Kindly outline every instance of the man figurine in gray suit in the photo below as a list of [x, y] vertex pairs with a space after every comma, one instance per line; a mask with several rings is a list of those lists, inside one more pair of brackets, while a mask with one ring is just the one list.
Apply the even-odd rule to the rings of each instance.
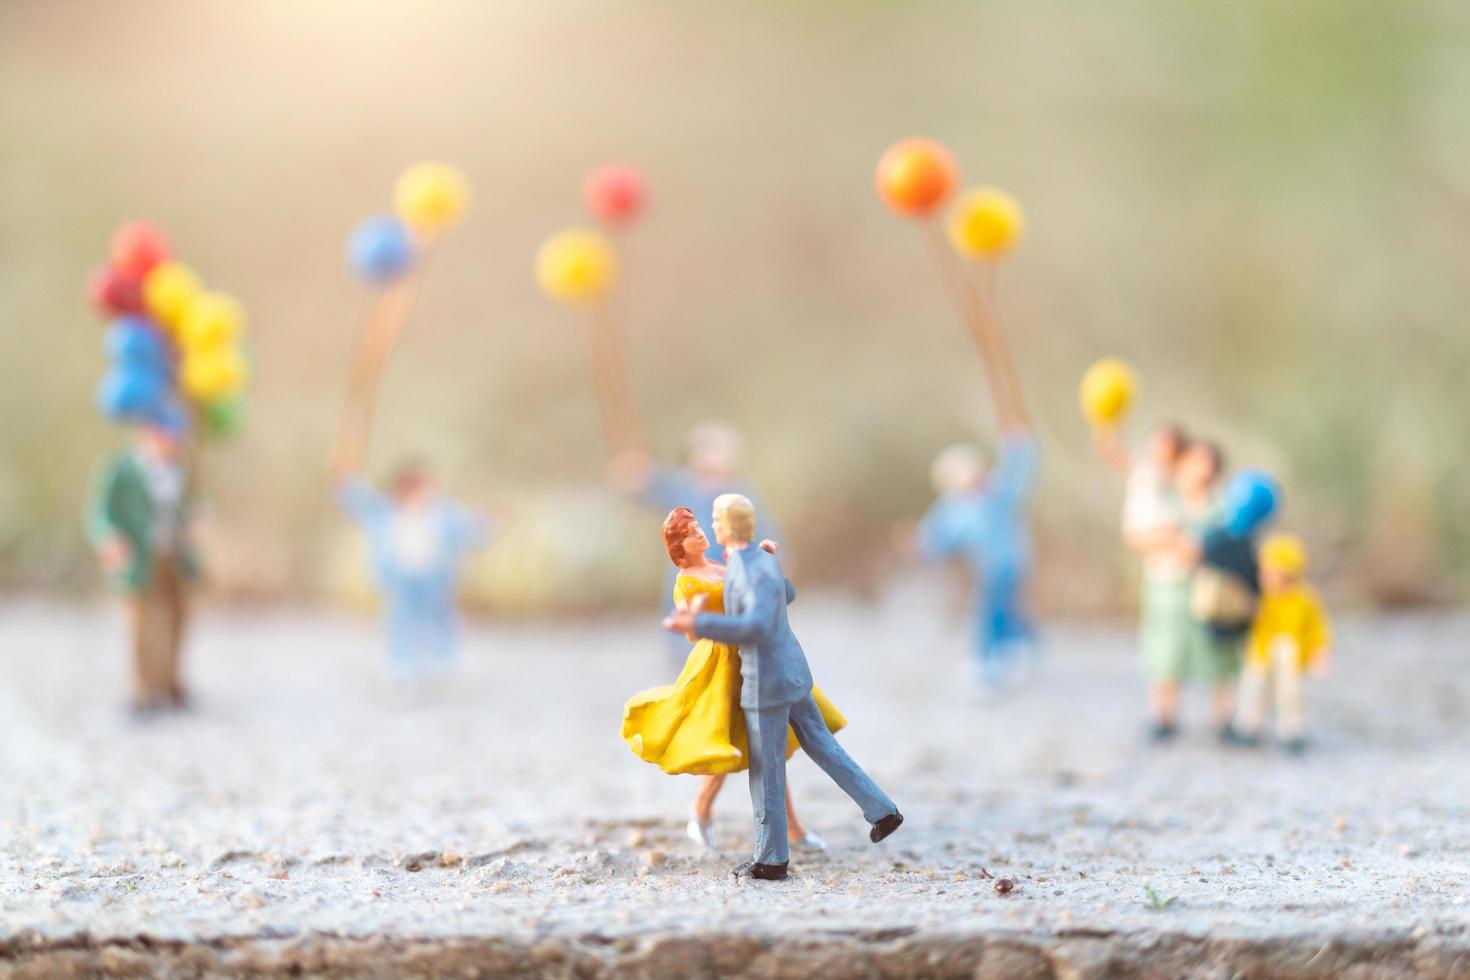
[[787, 606], [795, 592], [773, 555], [753, 545], [757, 515], [749, 499], [737, 494], [724, 494], [714, 501], [712, 520], [716, 540], [728, 550], [724, 597], [726, 614], [703, 614], [702, 595], [663, 622], [672, 631], [739, 645], [742, 679], [741, 705], [746, 719], [749, 739], [749, 776], [755, 823], [755, 858], [735, 870], [737, 876], [777, 881], [786, 878], [788, 865], [787, 818], [785, 807], [787, 730], [790, 726], [806, 754], [858, 804], [871, 826], [870, 839], [877, 844], [904, 822], [895, 805], [841, 747], [827, 727], [811, 694], [812, 678], [803, 651], [788, 625]]

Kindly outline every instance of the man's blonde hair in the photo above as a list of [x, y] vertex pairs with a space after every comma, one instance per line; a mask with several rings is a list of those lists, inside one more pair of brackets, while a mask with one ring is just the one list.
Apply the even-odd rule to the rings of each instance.
[[748, 543], [754, 538], [756, 524], [756, 511], [751, 501], [741, 494], [727, 493], [717, 497], [713, 504], [713, 519], [716, 524], [723, 525], [731, 537], [740, 542]]

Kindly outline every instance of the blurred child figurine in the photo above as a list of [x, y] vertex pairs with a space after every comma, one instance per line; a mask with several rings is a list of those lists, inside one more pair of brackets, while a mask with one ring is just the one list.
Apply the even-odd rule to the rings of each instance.
[[393, 477], [389, 494], [380, 493], [354, 472], [340, 472], [336, 492], [341, 506], [356, 520], [368, 539], [372, 565], [384, 604], [391, 670], [400, 680], [414, 681], [429, 673], [446, 671], [454, 662], [458, 628], [457, 594], [459, 565], [465, 553], [486, 543], [491, 530], [489, 517], [467, 509], [442, 496], [423, 464], [413, 460], [400, 465]]
[[1304, 672], [1310, 671], [1320, 676], [1330, 664], [1330, 626], [1314, 591], [1304, 580], [1307, 562], [1306, 549], [1295, 536], [1274, 533], [1264, 541], [1259, 554], [1263, 595], [1247, 643], [1246, 662], [1241, 684], [1239, 712], [1233, 729], [1239, 742], [1249, 745], [1257, 744], [1264, 721], [1268, 694], [1274, 691], [1276, 734], [1283, 748], [1296, 754], [1305, 748], [1302, 696]]
[[180, 675], [183, 643], [188, 617], [188, 585], [198, 575], [198, 565], [191, 539], [195, 500], [192, 469], [182, 421], [149, 423], [141, 429], [133, 447], [115, 452], [101, 466], [87, 512], [87, 531], [105, 572], [125, 597], [134, 665], [133, 708], [141, 714], [187, 706], [187, 694]]
[[786, 799], [786, 765], [792, 731], [802, 749], [860, 808], [870, 827], [869, 839], [876, 844], [897, 830], [904, 820], [894, 804], [838, 744], [813, 694], [812, 678], [803, 650], [789, 627], [786, 610], [795, 592], [774, 556], [754, 543], [756, 513], [748, 498], [728, 493], [717, 498], [712, 511], [716, 540], [727, 548], [728, 564], [723, 593], [725, 612], [707, 612], [708, 593], [695, 594], [663, 623], [670, 631], [722, 644], [739, 644], [742, 681], [739, 699], [748, 738], [749, 779], [755, 825], [755, 858], [735, 870], [737, 876], [768, 880], [786, 879], [789, 852]]
[[1032, 557], [1025, 507], [1036, 464], [1036, 444], [1028, 430], [1019, 427], [1005, 435], [995, 467], [989, 474], [980, 449], [969, 445], [952, 446], [937, 455], [930, 475], [940, 496], [919, 523], [917, 539], [921, 552], [928, 558], [960, 557], [972, 568], [975, 582], [973, 637], [975, 674], [980, 689], [993, 689], [1012, 679], [1019, 655], [1034, 639], [1033, 627], [1023, 607], [1023, 590]]

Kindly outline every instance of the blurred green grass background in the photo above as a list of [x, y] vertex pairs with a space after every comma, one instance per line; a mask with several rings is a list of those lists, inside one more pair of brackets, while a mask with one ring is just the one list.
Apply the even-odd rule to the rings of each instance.
[[93, 409], [102, 329], [82, 300], [82, 282], [120, 221], [143, 216], [165, 226], [180, 256], [246, 303], [257, 371], [245, 437], [208, 458], [215, 584], [230, 594], [297, 599], [352, 592], [352, 537], [330, 502], [323, 468], [353, 345], [372, 298], [344, 269], [343, 239], [357, 219], [386, 208], [394, 176], [420, 158], [452, 160], [474, 181], [474, 211], [445, 241], [380, 397], [373, 469], [422, 450], [459, 497], [505, 501], [516, 519], [506, 539], [474, 568], [472, 599], [511, 613], [652, 601], [664, 560], [652, 516], [607, 494], [580, 319], [536, 293], [530, 256], [549, 231], [580, 222], [579, 180], [593, 165], [616, 158], [648, 172], [653, 207], [632, 240], [629, 267], [638, 394], [660, 453], [673, 461], [692, 422], [722, 416], [748, 436], [750, 473], [782, 519], [805, 580], [872, 589], [892, 564], [888, 526], [928, 504], [927, 462], [948, 441], [988, 436], [989, 410], [978, 362], [914, 231], [886, 214], [872, 191], [872, 167], [886, 144], [916, 133], [947, 142], [970, 182], [1002, 185], [1027, 205], [1031, 235], [1002, 273], [1003, 308], [1046, 448], [1034, 519], [1042, 557], [1035, 592], [1042, 609], [1089, 613], [1121, 608], [1129, 583], [1116, 535], [1120, 489], [1091, 454], [1074, 395], [1086, 364], [1108, 353], [1132, 360], [1143, 379], [1136, 431], [1169, 417], [1224, 441], [1234, 463], [1268, 466], [1289, 488], [1285, 522], [1314, 543], [1318, 578], [1343, 602], [1454, 601], [1470, 576], [1470, 397], [1470, 276], [1470, 12], [1463, 4], [1311, 0], [1287, 4], [1126, 0], [1099, 6], [1031, 0], [980, 3], [326, 2], [8, 2], [0, 15], [0, 579], [11, 588], [97, 589], [77, 519], [90, 465], [121, 437]]

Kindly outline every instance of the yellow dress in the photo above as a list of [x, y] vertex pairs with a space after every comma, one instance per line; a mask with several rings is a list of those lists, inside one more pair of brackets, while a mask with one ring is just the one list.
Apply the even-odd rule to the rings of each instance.
[[[748, 767], [748, 741], [744, 715], [739, 703], [742, 684], [738, 646], [702, 639], [696, 643], [675, 683], [639, 692], [625, 704], [621, 730], [622, 737], [637, 756], [671, 774], [729, 774]], [[701, 593], [707, 596], [705, 612], [723, 612], [723, 582], [681, 574], [677, 579], [673, 597], [680, 604]], [[811, 692], [830, 731], [836, 732], [846, 725], [846, 719], [815, 686]], [[788, 758], [799, 746], [793, 732], [788, 731]]]

